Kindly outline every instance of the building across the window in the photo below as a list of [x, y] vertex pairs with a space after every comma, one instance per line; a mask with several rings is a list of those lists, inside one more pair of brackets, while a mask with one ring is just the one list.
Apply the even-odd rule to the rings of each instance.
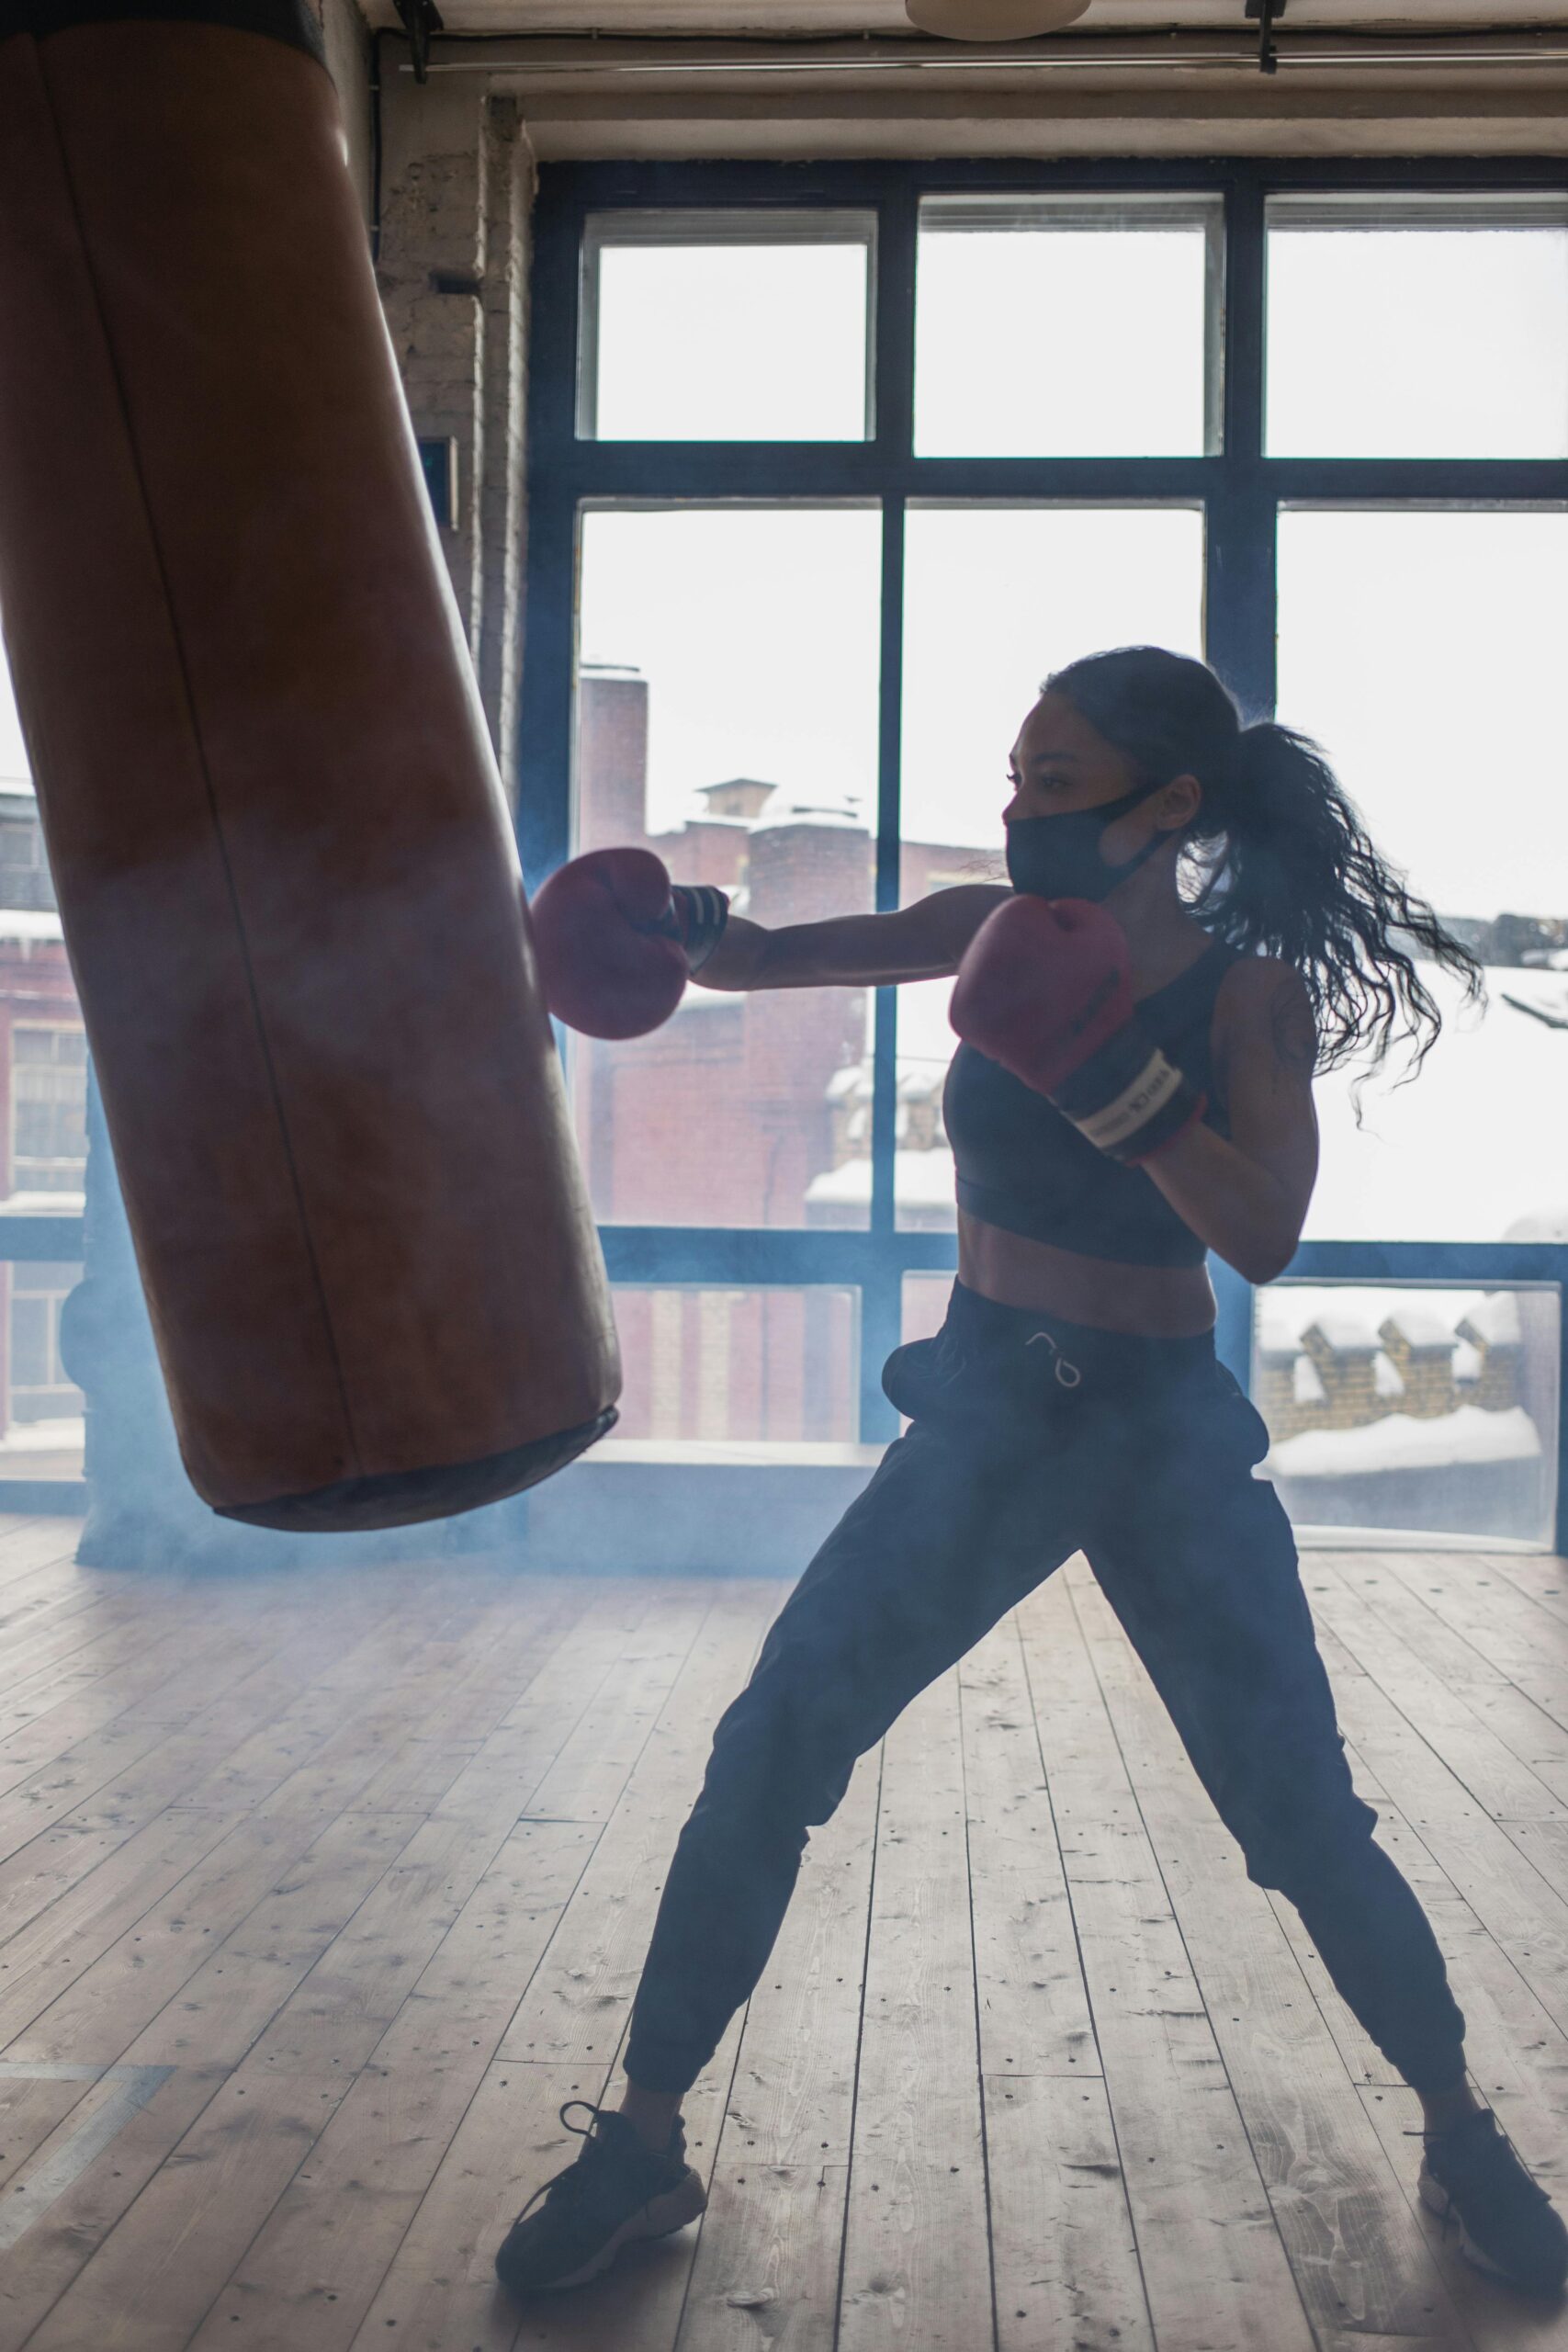
[[[80, 1216], [85, 1159], [86, 1052], [85, 1033], [65, 950], [34, 798], [28, 791], [0, 791], [0, 1204], [8, 1214]], [[81, 1395], [65, 1375], [59, 1353], [60, 1309], [78, 1278], [79, 1267], [63, 1260], [0, 1262], [0, 1476], [40, 1476], [71, 1470], [80, 1454]]]
[[[871, 1194], [870, 1036], [866, 991], [846, 989], [729, 994], [695, 988], [663, 1032], [622, 1045], [579, 1043], [576, 1066], [580, 1127], [597, 1214], [607, 1222], [706, 1225], [864, 1226]], [[668, 832], [647, 830], [649, 682], [632, 669], [584, 669], [580, 686], [579, 850], [633, 844], [653, 848], [679, 880], [723, 887], [738, 911], [773, 927], [863, 910], [871, 903], [874, 842], [854, 809], [792, 796], [770, 781], [739, 776], [695, 787], [702, 812]], [[950, 1229], [953, 1221], [952, 1163], [941, 1121], [942, 1066], [910, 1056], [900, 1060], [896, 1192], [903, 1222]], [[906, 889], [916, 898], [957, 881], [1001, 878], [999, 858], [953, 844], [908, 843], [902, 853]]]

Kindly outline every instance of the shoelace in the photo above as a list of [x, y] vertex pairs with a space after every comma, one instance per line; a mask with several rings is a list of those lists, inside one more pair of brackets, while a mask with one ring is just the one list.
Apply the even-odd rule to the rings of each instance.
[[558, 2110], [558, 2120], [565, 2129], [586, 2142], [586, 2150], [555, 2176], [542, 2183], [515, 2218], [519, 2223], [540, 2198], [553, 2193], [563, 2199], [574, 2199], [581, 2195], [590, 2177], [590, 2169], [604, 2144], [592, 2137], [592, 2126], [577, 2127], [568, 2121], [568, 2109], [576, 2107], [586, 2109], [592, 2119], [606, 2111], [593, 2103], [580, 2098], [565, 2102]]

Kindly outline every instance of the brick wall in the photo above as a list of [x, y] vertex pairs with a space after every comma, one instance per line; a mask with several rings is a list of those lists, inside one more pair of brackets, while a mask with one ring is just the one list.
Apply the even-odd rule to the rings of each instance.
[[377, 277], [416, 434], [454, 442], [457, 458], [456, 517], [441, 542], [504, 781], [514, 790], [514, 734], [522, 632], [521, 583], [526, 525], [524, 469], [529, 229], [534, 160], [516, 101], [487, 92], [481, 76], [434, 77], [421, 85], [401, 69], [407, 51], [397, 42], [384, 45], [381, 210]]

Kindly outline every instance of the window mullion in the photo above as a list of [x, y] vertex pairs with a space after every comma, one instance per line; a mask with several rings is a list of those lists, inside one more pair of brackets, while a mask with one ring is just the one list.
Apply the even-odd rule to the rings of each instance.
[[[884, 508], [880, 661], [879, 761], [874, 898], [876, 912], [889, 911], [898, 905], [900, 889], [900, 779], [902, 740], [905, 511], [902, 500], [889, 500]], [[885, 1239], [896, 1227], [897, 1074], [897, 989], [885, 987], [874, 991], [871, 1230]]]
[[[879, 209], [872, 345], [874, 460], [879, 465], [907, 466], [912, 447], [915, 294], [919, 197], [911, 187], [892, 189]], [[905, 513], [903, 497], [888, 496], [884, 504], [877, 821], [874, 890], [875, 910], [888, 912], [899, 904], [903, 675]], [[886, 988], [876, 990], [874, 1017], [871, 1225], [872, 1249], [880, 1256], [896, 1229], [897, 991]], [[867, 1292], [864, 1338], [872, 1343], [874, 1326], [886, 1320], [886, 1299]], [[888, 1282], [896, 1279], [890, 1261], [882, 1268]]]
[[1215, 482], [1206, 502], [1206, 628], [1208, 658], [1239, 700], [1248, 721], [1272, 715], [1276, 692], [1276, 508], [1273, 490], [1262, 461], [1265, 372], [1265, 271], [1264, 189], [1260, 176], [1239, 173], [1227, 187], [1224, 283], [1224, 444]]
[[874, 425], [871, 442], [879, 461], [907, 465], [913, 446], [915, 321], [919, 198], [914, 188], [902, 188], [889, 196], [879, 208], [874, 271], [874, 310], [872, 342], [873, 400]]

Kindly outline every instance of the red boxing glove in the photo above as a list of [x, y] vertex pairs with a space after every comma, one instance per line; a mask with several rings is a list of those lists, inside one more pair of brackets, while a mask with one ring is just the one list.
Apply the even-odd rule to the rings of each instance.
[[591, 1036], [615, 1040], [645, 1035], [672, 1016], [685, 989], [689, 967], [673, 915], [671, 879], [661, 861], [649, 851], [629, 847], [593, 851], [569, 862], [544, 883], [531, 905], [532, 923], [542, 989], [548, 1010], [569, 1026]]
[[997, 909], [978, 930], [961, 965], [949, 1014], [956, 1034], [1054, 1102], [1096, 1147], [1123, 1163], [1141, 1164], [1201, 1115], [1207, 1102], [1144, 1033], [1134, 1015], [1129, 949], [1120, 923], [1099, 904], [1070, 899], [1053, 900], [1021, 893]]

